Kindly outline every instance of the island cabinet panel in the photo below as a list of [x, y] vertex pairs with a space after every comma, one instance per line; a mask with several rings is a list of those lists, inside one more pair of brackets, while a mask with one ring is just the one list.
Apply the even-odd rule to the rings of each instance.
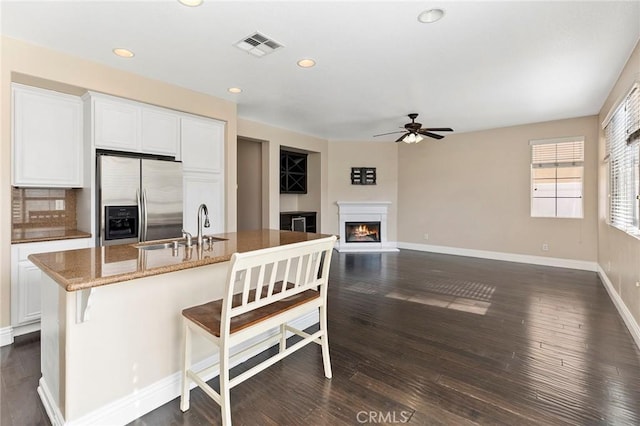
[[180, 123], [181, 113], [168, 109], [111, 96], [101, 94], [89, 93], [85, 99], [91, 103], [94, 148], [127, 152], [161, 155], [180, 158]]
[[35, 88], [14, 83], [12, 87], [13, 113], [12, 140], [13, 144], [12, 185], [23, 187], [83, 187], [82, 103], [80, 98], [52, 91]]
[[[182, 328], [181, 323], [182, 309], [222, 298], [228, 266], [228, 261], [76, 292], [65, 292], [60, 285], [47, 276], [44, 285], [48, 297], [44, 300], [41, 357], [43, 375], [39, 385], [46, 402], [57, 409], [62, 417], [58, 424], [126, 424], [179, 395]], [[203, 360], [218, 355], [211, 351], [211, 346], [204, 340], [196, 342], [193, 354], [195, 360]], [[84, 305], [78, 302], [84, 292], [88, 292], [89, 303]], [[115, 401], [119, 409], [112, 409]]]
[[12, 296], [11, 305], [12, 326], [14, 327], [14, 335], [18, 335], [35, 330], [33, 326], [28, 325], [40, 322], [41, 312], [41, 286], [44, 275], [40, 269], [26, 258], [31, 254], [42, 253], [91, 247], [91, 238], [76, 239], [18, 244], [11, 245], [11, 292]]

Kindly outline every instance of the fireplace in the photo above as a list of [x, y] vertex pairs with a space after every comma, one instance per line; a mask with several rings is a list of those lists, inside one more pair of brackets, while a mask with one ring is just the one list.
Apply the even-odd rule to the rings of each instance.
[[357, 202], [343, 201], [338, 201], [339, 225], [340, 237], [336, 248], [341, 252], [397, 252], [396, 243], [388, 241], [388, 227], [387, 223], [388, 211], [391, 202], [385, 201], [361, 201]]
[[347, 243], [377, 243], [381, 242], [380, 221], [374, 222], [345, 222], [345, 238]]

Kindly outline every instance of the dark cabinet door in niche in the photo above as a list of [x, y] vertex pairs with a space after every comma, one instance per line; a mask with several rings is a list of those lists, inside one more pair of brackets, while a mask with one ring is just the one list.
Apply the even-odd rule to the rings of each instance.
[[313, 233], [317, 232], [316, 219], [316, 212], [280, 212], [280, 230], [287, 230], [307, 232]]
[[280, 193], [301, 194], [307, 194], [307, 154], [298, 153], [289, 151], [281, 150], [280, 155]]

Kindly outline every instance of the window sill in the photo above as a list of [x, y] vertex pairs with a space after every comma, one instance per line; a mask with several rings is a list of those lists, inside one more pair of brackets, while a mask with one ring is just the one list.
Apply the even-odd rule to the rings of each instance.
[[640, 229], [636, 228], [628, 229], [614, 224], [608, 223], [609, 226], [620, 231], [633, 238], [640, 241]]

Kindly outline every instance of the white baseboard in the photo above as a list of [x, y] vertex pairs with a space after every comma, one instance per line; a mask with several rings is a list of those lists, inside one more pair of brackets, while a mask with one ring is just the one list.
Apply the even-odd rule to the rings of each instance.
[[15, 326], [13, 327], [13, 331], [14, 337], [20, 336], [26, 334], [38, 331], [40, 331], [41, 327], [41, 325], [40, 320], [36, 322], [19, 326]]
[[[42, 380], [38, 390], [53, 426], [110, 425], [125, 425], [172, 400], [180, 395], [182, 373], [179, 371], [139, 390], [135, 393], [115, 401], [78, 419], [66, 423], [59, 412], [51, 411], [46, 406], [51, 405], [57, 409], [56, 405], [44, 400], [50, 397]], [[291, 326], [303, 330], [318, 323], [318, 312], [311, 312], [291, 322]], [[198, 370], [217, 362], [218, 355], [216, 354], [192, 366], [194, 370]], [[274, 329], [273, 333], [264, 334], [246, 342], [239, 349], [247, 348], [267, 337], [269, 334], [274, 335], [278, 332]], [[265, 349], [257, 349], [254, 353], [250, 353], [245, 357], [236, 361], [231, 367], [240, 364]], [[218, 372], [213, 372], [206, 379], [207, 381], [217, 376]], [[196, 386], [193, 382], [191, 388]], [[52, 414], [60, 417], [53, 417]]]
[[45, 382], [44, 378], [40, 377], [39, 384], [37, 391], [44, 406], [46, 412], [53, 426], [60, 426], [64, 425], [64, 418], [48, 387], [47, 383]]
[[614, 287], [607, 275], [600, 265], [598, 265], [598, 273], [603, 284], [629, 331], [639, 349], [640, 347], [640, 327], [635, 319]]
[[556, 258], [500, 252], [442, 246], [399, 242], [398, 247], [402, 249], [406, 249], [438, 253], [489, 259], [505, 261], [566, 268], [598, 272], [598, 262], [585, 261], [572, 259]]
[[0, 347], [12, 344], [14, 340], [14, 336], [13, 327], [9, 326], [9, 327], [0, 328]]

